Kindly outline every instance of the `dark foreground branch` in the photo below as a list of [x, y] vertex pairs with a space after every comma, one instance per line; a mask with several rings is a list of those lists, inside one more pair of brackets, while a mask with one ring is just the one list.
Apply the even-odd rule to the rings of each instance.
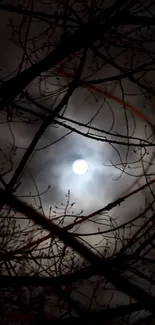
[[[122, 317], [126, 315], [128, 315], [134, 312], [140, 311], [141, 309], [140, 305], [137, 303], [132, 303], [132, 304], [121, 306], [120, 306], [113, 308], [109, 308], [99, 312], [93, 313], [86, 313], [84, 317], [80, 318], [73, 318], [60, 320], [58, 319], [54, 319], [54, 324], [59, 325], [75, 325], [80, 323], [87, 322], [90, 324], [93, 324], [97, 322], [97, 324], [102, 324], [102, 325], [106, 324], [106, 321], [112, 320], [117, 317]], [[52, 325], [51, 320], [44, 323], [47, 325]]]
[[32, 207], [23, 202], [19, 200], [13, 195], [6, 195], [4, 191], [0, 188], [0, 195], [2, 200], [17, 211], [20, 212], [26, 216], [36, 224], [40, 225], [44, 229], [50, 232], [55, 236], [56, 236], [68, 246], [75, 250], [77, 253], [83, 257], [92, 264], [93, 264], [96, 270], [101, 274], [120, 291], [137, 300], [141, 305], [143, 307], [151, 312], [155, 315], [155, 308], [154, 310], [155, 302], [155, 297], [154, 297], [139, 287], [130, 282], [115, 269], [114, 270], [106, 260], [102, 260], [89, 249], [65, 230], [61, 228], [42, 215]]

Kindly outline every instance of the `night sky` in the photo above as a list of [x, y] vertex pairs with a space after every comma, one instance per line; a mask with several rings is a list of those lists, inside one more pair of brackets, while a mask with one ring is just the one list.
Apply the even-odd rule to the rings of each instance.
[[[73, 132], [66, 134], [70, 131], [57, 124], [50, 126], [40, 140], [22, 176], [22, 184], [18, 187], [17, 195], [28, 195], [30, 191], [35, 192], [34, 179], [40, 192], [44, 191], [50, 186], [49, 190], [42, 198], [44, 208], [47, 212], [49, 207], [65, 203], [65, 196], [70, 190], [71, 201], [75, 202], [74, 211], [79, 212], [84, 209], [84, 215], [100, 208], [143, 183], [145, 180], [140, 176], [143, 172], [143, 166], [139, 159], [142, 153], [133, 147], [128, 147], [124, 145], [110, 144], [103, 141], [90, 139]], [[75, 90], [65, 110], [64, 116], [87, 125], [86, 129], [72, 123], [67, 123], [85, 134], [90, 131], [93, 137], [93, 131], [89, 130], [89, 126], [112, 132], [116, 136], [112, 137], [103, 133], [103, 137], [120, 141], [118, 134], [127, 136], [129, 134], [140, 139], [144, 139], [152, 133], [151, 127], [130, 109], [124, 109], [123, 105], [96, 92], [85, 88]], [[1, 78], [4, 77], [8, 79], [17, 73], [23, 55], [23, 51], [17, 43], [18, 37], [16, 33], [12, 33], [11, 25], [19, 27], [21, 22], [20, 15], [13, 13], [8, 15], [8, 11], [1, 11], [1, 30], [6, 31], [0, 35], [2, 44], [0, 56]], [[10, 166], [6, 156], [10, 152], [12, 142], [17, 149], [16, 154], [13, 158], [13, 170], [5, 176], [8, 181], [40, 125], [40, 121], [34, 118], [32, 123], [21, 123], [1, 124], [1, 148], [3, 149], [1, 162], [5, 161], [5, 168]], [[135, 84], [125, 78], [121, 85], [116, 81], [105, 83], [104, 88], [120, 99], [122, 95], [122, 86], [124, 100], [137, 107], [140, 112], [144, 112], [150, 120], [154, 117], [154, 109], [151, 104]], [[41, 102], [49, 109], [54, 101], [58, 102], [62, 96], [46, 98], [51, 90], [53, 92], [69, 81], [62, 76], [55, 77], [55, 69], [48, 75], [45, 71], [46, 84], [37, 78], [27, 87], [26, 91]], [[95, 61], [90, 50], [88, 52], [86, 62], [82, 77], [86, 77], [94, 72], [90, 79], [105, 78], [115, 75], [119, 71], [107, 63], [102, 66], [101, 60]], [[109, 52], [117, 57], [117, 62], [123, 66], [132, 64], [133, 68], [147, 60], [145, 54], [136, 52], [132, 59], [132, 51], [126, 50], [124, 55], [119, 48], [110, 47]], [[145, 193], [138, 193], [136, 199], [130, 198], [121, 208], [121, 213], [118, 223], [130, 219], [132, 213], [138, 213], [144, 202]], [[88, 170], [86, 174], [81, 176], [75, 175], [72, 170], [72, 164], [77, 159], [85, 159], [88, 164]], [[46, 24], [37, 21], [29, 30], [29, 38], [44, 31]], [[79, 59], [73, 58], [65, 64], [65, 69], [70, 72], [72, 67]], [[149, 149], [144, 158], [144, 165], [151, 160], [153, 150]], [[23, 42], [27, 22], [24, 22], [19, 33]], [[46, 33], [41, 40], [36, 41], [37, 46], [46, 44]], [[44, 55], [44, 50], [37, 52], [37, 60], [41, 59]], [[43, 6], [40, 2], [36, 0], [35, 5], [38, 10]], [[45, 12], [49, 6], [43, 5]], [[118, 211], [113, 211], [113, 216], [117, 215]], [[30, 108], [36, 109], [29, 102]], [[96, 68], [97, 62], [99, 67], [98, 72]], [[2, 119], [6, 119], [2, 112]], [[149, 78], [150, 72], [145, 77]], [[41, 95], [45, 91], [47, 95]], [[127, 207], [130, 206], [130, 213]], [[5, 4], [10, 3], [5, 0]], [[35, 55], [31, 57], [35, 60]], [[24, 105], [27, 100], [23, 100]], [[151, 170], [149, 165], [149, 174]]]
[[[41, 196], [41, 200], [44, 211], [47, 217], [51, 206], [53, 212], [67, 203], [69, 193], [70, 203], [74, 203], [70, 213], [85, 215], [103, 207], [109, 203], [141, 186], [154, 177], [154, 147], [148, 147], [145, 151], [134, 144], [142, 140], [154, 142], [153, 127], [142, 117], [142, 112], [153, 124], [155, 111], [152, 97], [147, 95], [133, 82], [127, 78], [123, 78], [121, 82], [116, 80], [102, 83], [95, 87], [102, 88], [115, 97], [111, 98], [102, 93], [87, 87], [80, 87], [74, 91], [67, 105], [61, 118], [56, 117], [55, 122], [49, 126], [38, 143], [21, 176], [19, 185], [15, 194], [35, 206], [40, 204], [38, 199], [29, 196], [44, 192]], [[37, 20], [29, 29], [29, 39], [34, 38], [34, 43], [27, 43], [30, 60], [27, 59], [22, 47], [29, 20], [22, 22], [20, 15], [0, 10], [0, 45], [0, 69], [1, 81], [9, 80], [29, 66], [45, 57], [52, 49], [46, 45], [49, 39], [50, 31], [46, 32], [46, 23]], [[11, 178], [22, 157], [36, 133], [42, 122], [35, 117], [25, 113], [14, 117], [15, 121], [6, 123], [6, 114], [1, 111], [0, 154], [0, 162], [5, 181], [8, 182]], [[63, 86], [68, 84], [71, 79], [64, 76], [54, 67], [43, 73], [32, 81], [25, 90], [31, 97], [51, 111], [60, 101], [63, 95]], [[152, 198], [149, 189], [140, 192], [126, 200], [122, 205], [115, 208], [107, 214], [98, 217], [102, 223], [85, 222], [76, 230], [81, 234], [87, 234], [99, 230], [104, 230], [110, 215], [114, 218], [117, 225], [127, 222], [140, 213], [145, 206]], [[126, 48], [124, 52], [119, 46], [109, 45], [108, 50], [103, 46], [100, 51], [106, 56], [115, 57], [115, 61], [125, 69], [130, 67], [135, 68], [150, 60], [146, 53]], [[81, 79], [94, 80], [101, 78], [109, 78], [121, 72], [109, 62], [103, 64], [102, 59], [96, 59], [89, 48], [87, 55]], [[65, 71], [72, 73], [80, 62], [81, 52], [79, 51], [76, 55], [68, 58], [63, 67]], [[72, 165], [76, 159], [84, 159], [88, 165], [88, 171], [83, 175], [73, 174]], [[44, 113], [26, 98], [16, 97], [17, 103], [29, 108], [36, 112]], [[106, 41], [111, 38], [111, 43], [118, 45], [120, 41], [114, 30], [106, 33]], [[153, 68], [140, 79], [148, 85], [150, 81], [153, 85], [154, 72]], [[34, 1], [34, 9], [48, 12], [49, 6], [38, 1]], [[142, 29], [134, 36], [138, 38], [155, 33], [152, 26], [152, 30]], [[101, 235], [84, 237], [86, 241], [94, 245], [101, 240]], [[57, 43], [61, 37], [61, 28], [57, 28], [53, 37]], [[124, 107], [119, 98], [137, 109], [137, 111], [128, 106]], [[151, 46], [148, 42], [145, 46], [146, 51], [150, 51]], [[102, 134], [90, 128], [105, 130]], [[71, 127], [76, 131], [65, 128], [65, 124]], [[119, 143], [108, 143], [107, 139], [112, 140]], [[128, 26], [126, 32], [130, 31], [134, 27]], [[64, 223], [69, 224], [71, 219], [67, 218]], [[143, 176], [145, 169], [149, 178]], [[4, 4], [11, 4], [11, 1], [3, 1]], [[16, 34], [16, 27], [20, 29], [20, 33]], [[21, 225], [25, 225], [24, 221], [20, 221]], [[113, 245], [113, 240], [107, 245]], [[24, 56], [24, 63], [20, 66]], [[38, 37], [42, 32], [43, 36]], [[63, 127], [59, 122], [64, 123]], [[13, 35], [11, 25], [14, 30]], [[133, 138], [128, 140], [128, 136]]]

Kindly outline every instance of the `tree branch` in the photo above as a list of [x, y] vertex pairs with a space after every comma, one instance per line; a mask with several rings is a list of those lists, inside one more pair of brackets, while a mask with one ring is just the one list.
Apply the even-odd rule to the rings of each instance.
[[55, 224], [35, 210], [30, 206], [17, 199], [14, 195], [6, 195], [4, 191], [0, 189], [0, 194], [2, 201], [13, 208], [17, 211], [20, 212], [26, 216], [36, 224], [40, 225], [44, 229], [50, 232], [55, 236], [57, 236], [60, 240], [64, 242], [66, 246], [70, 246], [73, 249], [79, 254], [93, 265], [96, 270], [97, 270], [110, 282], [120, 291], [132, 297], [138, 301], [141, 305], [141, 306], [145, 308], [154, 314], [155, 314], [155, 311], [154, 307], [155, 303], [155, 297], [146, 292], [142, 289], [126, 279], [125, 277], [119, 274], [118, 269], [113, 269], [110, 262], [109, 265], [106, 259], [102, 260], [93, 252], [85, 246], [78, 240], [71, 235], [73, 234], [68, 233]]

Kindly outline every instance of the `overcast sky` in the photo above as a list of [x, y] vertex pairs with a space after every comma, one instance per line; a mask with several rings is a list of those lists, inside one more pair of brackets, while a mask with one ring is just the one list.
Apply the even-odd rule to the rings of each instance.
[[[125, 146], [117, 146], [113, 147], [106, 143], [85, 138], [77, 134], [71, 133], [59, 142], [54, 144], [43, 150], [37, 150], [60, 138], [69, 131], [61, 127], [54, 127], [50, 126], [40, 141], [24, 174], [23, 178], [23, 182], [19, 190], [20, 193], [26, 194], [30, 191], [35, 191], [32, 174], [37, 184], [38, 188], [42, 193], [50, 184], [51, 188], [42, 198], [47, 207], [50, 205], [58, 205], [65, 201], [65, 195], [70, 189], [71, 195], [71, 201], [76, 202], [75, 211], [79, 211], [83, 208], [85, 213], [90, 212], [101, 207], [122, 195], [131, 188], [132, 184], [139, 186], [144, 180], [136, 178], [126, 174], [122, 174], [121, 171], [111, 165], [121, 163], [120, 157], [124, 163], [126, 159], [127, 149]], [[126, 134], [126, 118], [124, 110], [121, 105], [111, 100], [104, 101], [104, 96], [100, 95], [95, 92], [91, 93], [86, 89], [82, 88], [75, 91], [68, 104], [65, 116], [87, 124], [97, 114], [91, 125], [108, 131], [113, 126], [113, 132], [117, 132], [121, 134]], [[1, 11], [1, 29], [6, 31], [0, 35], [0, 41], [3, 46], [1, 49], [0, 58], [1, 76], [5, 76], [13, 71], [18, 67], [22, 53], [20, 49], [10, 41], [11, 30], [8, 26], [8, 17], [15, 19], [17, 24], [20, 16]], [[32, 125], [15, 123], [11, 127], [6, 125], [1, 125], [1, 145], [6, 153], [9, 148], [9, 141], [12, 141], [12, 132], [14, 136], [15, 145], [19, 148], [14, 158], [15, 166], [27, 147], [39, 126], [39, 121]], [[152, 118], [153, 114], [153, 110], [148, 102], [146, 103], [142, 95], [137, 95], [137, 88], [131, 83], [126, 81], [123, 85], [126, 95], [125, 100], [136, 106], [140, 110], [146, 113], [148, 117]], [[130, 134], [141, 138], [145, 138], [145, 123], [132, 112], [125, 110], [128, 117]], [[140, 163], [129, 165], [135, 160], [139, 160], [139, 153], [134, 153], [134, 147], [129, 150], [127, 160], [130, 168], [126, 169], [127, 172], [137, 176], [142, 173], [142, 167]], [[85, 175], [79, 176], [75, 175], [72, 170], [72, 163], [79, 158], [85, 159], [88, 164], [88, 171]], [[144, 194], [140, 193], [134, 200], [129, 198], [130, 212], [138, 211], [143, 204]], [[115, 70], [108, 65], [99, 72], [99, 76], [104, 75], [104, 77], [115, 74]], [[113, 92], [116, 96], [120, 96], [121, 90], [119, 85], [113, 83], [109, 86], [108, 90]], [[126, 202], [121, 213], [121, 221], [130, 218]], [[34, 81], [28, 90], [35, 96], [38, 91]], [[88, 53], [86, 72], [90, 61], [91, 62], [90, 54]], [[151, 134], [151, 128], [147, 125], [147, 132]], [[151, 153], [144, 159], [151, 160]], [[120, 57], [118, 61], [126, 60], [128, 59]], [[42, 30], [43, 26], [40, 24], [39, 28]], [[115, 149], [119, 149], [119, 156]], [[101, 108], [98, 114], [95, 113]], [[8, 178], [12, 174], [5, 176]], [[95, 78], [99, 77], [96, 73]], [[119, 164], [119, 168], [123, 167]], [[64, 82], [62, 77], [61, 82]]]
[[[152, 180], [154, 173], [154, 149], [148, 147], [147, 152], [138, 150], [136, 147], [113, 144], [98, 140], [94, 140], [72, 132], [57, 124], [51, 124], [40, 140], [20, 180], [21, 182], [16, 193], [20, 198], [30, 194], [37, 194], [36, 185], [39, 192], [46, 192], [41, 198], [45, 214], [48, 216], [51, 205], [53, 212], [67, 202], [66, 194], [70, 191], [70, 203], [75, 203], [71, 211], [85, 215], [103, 207], [123, 195], [145, 184], [146, 180], [142, 175], [144, 167]], [[92, 137], [97, 133], [89, 130], [89, 125], [116, 134], [135, 137], [142, 139], [150, 138], [150, 142], [154, 139], [152, 128], [128, 106], [126, 109], [118, 102], [120, 97], [140, 111], [145, 114], [150, 121], [154, 122], [155, 109], [152, 102], [132, 83], [123, 78], [122, 85], [117, 82], [107, 83], [96, 87], [102, 87], [119, 99], [117, 101], [111, 99], [96, 91], [81, 87], [75, 90], [69, 101], [64, 113], [65, 117], [88, 125], [87, 129], [73, 123], [67, 124], [82, 132], [92, 132]], [[11, 152], [12, 157], [13, 169], [4, 176], [8, 182], [42, 122], [34, 119], [32, 124], [28, 123], [3, 123], [6, 119], [5, 115], [1, 112], [0, 153], [0, 167], [3, 172], [9, 169], [11, 165], [8, 158]], [[0, 80], [10, 78], [16, 74], [23, 55], [23, 50], [15, 44], [17, 33], [13, 42], [10, 24], [12, 18], [14, 26], [19, 27], [21, 22], [19, 15], [0, 10], [0, 44], [4, 44], [0, 48]], [[146, 190], [130, 198], [109, 213], [115, 218], [117, 224], [121, 224], [133, 218], [141, 212], [146, 203], [146, 199], [150, 199], [150, 192]], [[58, 81], [52, 69], [52, 77], [47, 77], [47, 83], [41, 82], [36, 78], [26, 89], [33, 98], [41, 97], [42, 103], [50, 110], [54, 101], [54, 97], [46, 100], [40, 95], [40, 91], [55, 91], [62, 85], [66, 84], [70, 80], [59, 75]], [[136, 53], [133, 59], [133, 52], [119, 55], [119, 50], [109, 47], [110, 54], [117, 56], [117, 62], [125, 67], [131, 64], [136, 67], [147, 59], [142, 53]], [[88, 165], [88, 170], [86, 174], [80, 176], [73, 173], [72, 164], [77, 159], [84, 159]], [[90, 78], [94, 79], [112, 76], [119, 72], [109, 64], [107, 64]], [[97, 67], [89, 50], [82, 78], [87, 76]], [[98, 230], [99, 225], [91, 222], [86, 222], [77, 230], [81, 233], [92, 233]], [[84, 286], [82, 282], [77, 289], [87, 295], [82, 301], [89, 305], [88, 294], [93, 288], [88, 281]], [[45, 23], [38, 23], [30, 29], [30, 36], [38, 35], [45, 30]], [[83, 237], [89, 242], [94, 245], [100, 241], [101, 236]], [[109, 216], [105, 214], [99, 218], [103, 224], [99, 228], [104, 230]], [[36, 41], [36, 47], [47, 42], [48, 36], [45, 32], [44, 37]], [[47, 47], [44, 51], [37, 51], [38, 58], [32, 55], [33, 60], [38, 60], [46, 55]], [[102, 297], [103, 306], [111, 297], [112, 290]], [[78, 59], [71, 58], [64, 68], [69, 69]], [[153, 72], [149, 71], [145, 82], [153, 82]], [[23, 23], [20, 35], [22, 40], [28, 23]], [[114, 303], [124, 302], [124, 296], [117, 295]], [[35, 1], [36, 9], [41, 10], [42, 8], [39, 1]], [[31, 204], [39, 204], [38, 200], [30, 199]], [[113, 140], [125, 141], [124, 139], [114, 136]], [[103, 288], [98, 287], [98, 298], [101, 290], [103, 294]], [[76, 291], [76, 298], [80, 301], [81, 297]], [[27, 101], [27, 107], [35, 109]], [[16, 155], [11, 149], [13, 145], [16, 150]], [[102, 251], [106, 242], [106, 238], [101, 247]], [[125, 91], [123, 99], [121, 85]], [[144, 153], [143, 164], [140, 158]], [[57, 98], [58, 103], [62, 95]], [[110, 139], [109, 135], [102, 135]], [[147, 34], [147, 29], [142, 31]], [[7, 4], [11, 1], [3, 1]], [[94, 305], [98, 303], [96, 298]], [[67, 218], [66, 223], [71, 221]], [[47, 6], [44, 10], [48, 12]], [[48, 185], [50, 187], [47, 193]]]

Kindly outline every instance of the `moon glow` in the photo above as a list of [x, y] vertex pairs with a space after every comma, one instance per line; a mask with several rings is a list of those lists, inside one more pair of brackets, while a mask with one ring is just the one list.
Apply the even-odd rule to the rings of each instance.
[[87, 162], [86, 161], [82, 159], [77, 159], [79, 160], [75, 160], [72, 166], [72, 169], [75, 174], [79, 175], [83, 175], [87, 172], [88, 168]]

